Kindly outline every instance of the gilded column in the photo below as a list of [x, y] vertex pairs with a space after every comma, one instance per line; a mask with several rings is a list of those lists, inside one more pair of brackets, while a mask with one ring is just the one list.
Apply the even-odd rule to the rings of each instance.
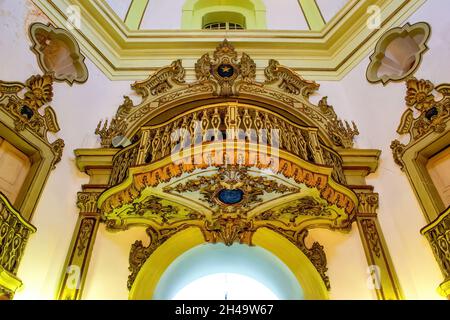
[[403, 297], [397, 276], [377, 217], [378, 201], [378, 193], [366, 192], [364, 193], [358, 193], [359, 203], [358, 213], [356, 219], [363, 246], [368, 264], [368, 286], [376, 291], [378, 300], [395, 300], [402, 299]]
[[100, 194], [99, 192], [79, 192], [77, 198], [77, 205], [80, 210], [77, 223], [75, 228], [63, 271], [59, 288], [57, 295], [57, 299], [62, 300], [79, 300], [81, 297], [92, 251], [100, 219], [100, 215], [97, 206], [97, 199]]

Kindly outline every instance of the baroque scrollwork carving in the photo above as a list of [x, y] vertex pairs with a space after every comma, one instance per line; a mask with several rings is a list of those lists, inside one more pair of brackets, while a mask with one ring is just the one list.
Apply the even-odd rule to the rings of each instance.
[[131, 273], [128, 278], [127, 286], [130, 290], [138, 273], [142, 266], [151, 254], [163, 243], [173, 235], [184, 229], [188, 227], [185, 223], [176, 227], [168, 229], [156, 229], [150, 226], [146, 230], [147, 236], [148, 234], [150, 240], [148, 246], [143, 245], [142, 241], [137, 241], [132, 245], [129, 257], [129, 270]]
[[81, 222], [76, 250], [78, 257], [81, 257], [83, 254], [88, 245], [88, 243], [92, 236], [93, 229], [95, 226], [95, 222], [96, 224], [95, 218], [83, 218]]
[[358, 213], [363, 214], [367, 214], [376, 215], [379, 203], [379, 197], [378, 193], [358, 193], [357, 195], [359, 200]]
[[101, 194], [98, 192], [78, 192], [77, 197], [77, 206], [80, 210], [81, 213], [98, 213], [97, 202], [98, 196]]
[[144, 201], [137, 203], [133, 204], [134, 213], [138, 215], [142, 216], [147, 213], [154, 214], [161, 216], [163, 222], [167, 222], [170, 218], [178, 214], [178, 208], [172, 205], [164, 205], [160, 202], [164, 199], [155, 196], [150, 194]]
[[[260, 176], [250, 175], [248, 171], [248, 167], [229, 166], [219, 168], [218, 173], [210, 176], [201, 176], [173, 186], [169, 186], [162, 189], [166, 192], [174, 192], [181, 193], [199, 191], [205, 201], [213, 208], [218, 208], [226, 210], [229, 212], [248, 209], [250, 206], [262, 201], [259, 197], [266, 193], [275, 193], [282, 194], [300, 192], [299, 188], [281, 184], [264, 176]], [[231, 206], [224, 203], [220, 200], [220, 193], [226, 190], [237, 193], [242, 192], [241, 199]]]
[[278, 61], [271, 59], [268, 66], [264, 71], [266, 78], [266, 83], [274, 85], [274, 84], [284, 91], [290, 94], [297, 95], [301, 95], [307, 98], [319, 89], [320, 85], [313, 81], [305, 80], [299, 75], [288, 68], [281, 65]]
[[381, 253], [381, 243], [376, 224], [373, 218], [362, 218], [360, 222], [363, 230], [364, 236], [367, 238], [370, 249], [377, 257], [380, 257]]
[[330, 217], [332, 214], [329, 209], [326, 203], [322, 202], [317, 199], [310, 196], [305, 196], [305, 197], [295, 200], [293, 204], [280, 208], [280, 210], [271, 210], [265, 211], [255, 216], [255, 220], [260, 221], [274, 221], [279, 220], [284, 216], [288, 217], [288, 221], [294, 225], [298, 218], [303, 216], [324, 217]]
[[[45, 106], [52, 101], [53, 95], [53, 77], [50, 73], [44, 75], [36, 75], [29, 78], [25, 83], [0, 81], [0, 107], [8, 113], [14, 120], [15, 130], [20, 133], [28, 128], [39, 136], [46, 144], [50, 145], [55, 156], [53, 163], [55, 165], [60, 161], [64, 147], [64, 143], [62, 139], [58, 139], [52, 143], [48, 141], [47, 132], [55, 133], [60, 130], [55, 112], [51, 106]], [[18, 95], [25, 90], [22, 98]], [[43, 114], [39, 111], [44, 107]]]
[[[420, 80], [411, 78], [406, 81], [407, 90], [405, 100], [408, 108], [401, 117], [401, 122], [397, 130], [398, 134], [409, 134], [410, 138], [408, 144], [402, 144], [399, 140], [394, 140], [391, 145], [395, 162], [403, 169], [404, 164], [402, 159], [403, 155], [406, 150], [432, 132], [441, 133], [447, 130], [447, 124], [450, 117], [450, 84], [442, 84], [435, 87], [433, 83], [427, 80]], [[433, 92], [435, 91], [443, 97], [437, 101]], [[414, 111], [420, 114], [414, 118]]]
[[239, 62], [238, 59], [238, 55], [233, 46], [225, 39], [224, 42], [219, 45], [213, 55], [213, 59], [206, 53], [199, 59], [195, 65], [196, 78], [201, 82], [213, 84], [214, 89], [214, 94], [220, 96], [231, 96], [238, 95], [239, 91], [239, 84], [242, 82], [250, 83], [255, 82], [256, 72], [256, 65], [252, 59], [247, 54], [243, 53]]
[[331, 287], [329, 278], [326, 273], [328, 271], [326, 253], [325, 255], [324, 247], [317, 242], [314, 242], [310, 248], [306, 247], [305, 240], [309, 233], [307, 229], [304, 229], [297, 231], [286, 230], [282, 228], [276, 227], [271, 227], [271, 229], [279, 233], [285, 237], [289, 240], [301, 250], [308, 258], [315, 267], [321, 276], [327, 288], [329, 291]]
[[101, 146], [104, 148], [108, 148], [112, 146], [113, 138], [118, 137], [124, 135], [127, 128], [127, 123], [125, 119], [131, 111], [133, 107], [133, 102], [128, 96], [124, 96], [124, 101], [122, 105], [120, 105], [116, 113], [115, 117], [112, 118], [110, 123], [108, 125], [108, 120], [102, 121], [99, 122], [95, 131], [95, 134], [100, 136], [101, 142]]
[[251, 245], [251, 239], [253, 234], [255, 230], [251, 221], [248, 221], [238, 216], [237, 217], [229, 216], [223, 216], [213, 221], [206, 221], [204, 228], [201, 229], [203, 233], [206, 241], [212, 243], [223, 242], [225, 245], [230, 246], [236, 242], [243, 244]]
[[333, 107], [334, 106], [328, 105], [327, 98], [326, 96], [319, 101], [318, 106], [320, 110], [325, 117], [329, 119], [327, 126], [328, 133], [331, 138], [336, 146], [340, 146], [346, 148], [353, 148], [353, 141], [355, 136], [359, 135], [358, 129], [355, 123], [352, 121], [352, 126], [346, 121], [344, 122], [338, 119]]
[[184, 76], [185, 78], [185, 71], [182, 65], [181, 60], [176, 60], [169, 66], [163, 68], [159, 70], [154, 74], [146, 80], [142, 81], [135, 82], [132, 86], [133, 90], [144, 98], [146, 98], [150, 95], [156, 96], [164, 93], [175, 87], [185, 83]]

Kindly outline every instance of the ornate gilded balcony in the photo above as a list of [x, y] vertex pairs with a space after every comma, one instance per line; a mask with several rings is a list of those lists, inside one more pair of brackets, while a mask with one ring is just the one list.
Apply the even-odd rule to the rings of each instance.
[[286, 151], [306, 161], [324, 166], [333, 167], [333, 177], [335, 181], [342, 184], [346, 183], [342, 167], [342, 160], [338, 153], [321, 143], [317, 128], [301, 126], [282, 116], [269, 110], [255, 106], [238, 103], [223, 103], [200, 107], [188, 111], [160, 124], [142, 127], [139, 141], [118, 152], [113, 161], [113, 170], [110, 181], [110, 185], [116, 185], [122, 182], [125, 178], [129, 167], [149, 164], [173, 155], [188, 152], [191, 148], [200, 147], [207, 149], [207, 145], [218, 142], [222, 143], [224, 149], [233, 148], [235, 144], [257, 145], [260, 150], [268, 150], [271, 156], [276, 157], [278, 150]]
[[421, 232], [428, 240], [432, 248], [433, 252], [443, 274], [445, 279], [438, 289], [440, 294], [449, 298], [450, 300], [450, 205], [446, 210], [439, 215], [435, 220], [421, 230]]
[[0, 300], [5, 299], [11, 299], [16, 291], [22, 284], [21, 280], [16, 277], [19, 265], [30, 234], [35, 232], [36, 228], [25, 220], [18, 211], [16, 211], [5, 196], [0, 191]]

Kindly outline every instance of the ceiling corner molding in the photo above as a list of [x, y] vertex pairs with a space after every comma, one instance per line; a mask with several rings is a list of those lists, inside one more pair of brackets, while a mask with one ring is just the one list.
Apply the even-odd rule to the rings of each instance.
[[[227, 39], [235, 44], [237, 48], [253, 56], [257, 65], [265, 65], [269, 59], [277, 59], [283, 64], [288, 65], [308, 79], [323, 80], [340, 80], [372, 50], [380, 36], [390, 29], [400, 25], [427, 0], [350, 0], [342, 10], [319, 31], [264, 30], [248, 31], [238, 31], [226, 35]], [[82, 19], [80, 28], [72, 28], [71, 32], [80, 45], [84, 54], [91, 60], [112, 80], [142, 80], [161, 66], [170, 64], [173, 60], [182, 59], [188, 73], [193, 73], [195, 60], [209, 45], [212, 49], [225, 38], [224, 32], [181, 30], [130, 30], [125, 24], [112, 10], [104, 0], [83, 1], [79, 0], [32, 0], [50, 19], [57, 27], [66, 28], [69, 20], [70, 6], [78, 6]], [[367, 27], [368, 9], [372, 5], [378, 5], [381, 10], [380, 28], [371, 30]], [[276, 47], [276, 55], [272, 52]]]

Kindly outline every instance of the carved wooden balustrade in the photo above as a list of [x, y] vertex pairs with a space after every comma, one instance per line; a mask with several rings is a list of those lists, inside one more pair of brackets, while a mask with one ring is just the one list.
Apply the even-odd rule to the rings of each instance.
[[449, 291], [450, 281], [450, 205], [446, 210], [439, 215], [435, 220], [421, 230], [421, 233], [426, 237], [429, 242], [434, 254], [436, 259], [445, 278], [439, 289], [444, 293]]
[[333, 178], [338, 182], [344, 184], [346, 183], [342, 167], [342, 160], [338, 153], [322, 144], [316, 128], [300, 126], [273, 112], [255, 106], [225, 103], [216, 105], [201, 107], [184, 113], [164, 123], [153, 126], [146, 126], [141, 129], [140, 140], [117, 153], [113, 162], [113, 170], [110, 181], [110, 185], [116, 185], [124, 180], [129, 167], [138, 165], [149, 164], [193, 147], [215, 142], [256, 144], [266, 146], [275, 150], [283, 150], [293, 154], [304, 160], [317, 164], [333, 167]]
[[11, 288], [20, 286], [21, 282], [15, 277], [27, 242], [30, 234], [35, 232], [36, 228], [28, 222], [26, 222], [19, 212], [15, 210], [6, 197], [0, 192], [0, 275], [0, 296], [5, 295], [11, 298], [14, 293]]

